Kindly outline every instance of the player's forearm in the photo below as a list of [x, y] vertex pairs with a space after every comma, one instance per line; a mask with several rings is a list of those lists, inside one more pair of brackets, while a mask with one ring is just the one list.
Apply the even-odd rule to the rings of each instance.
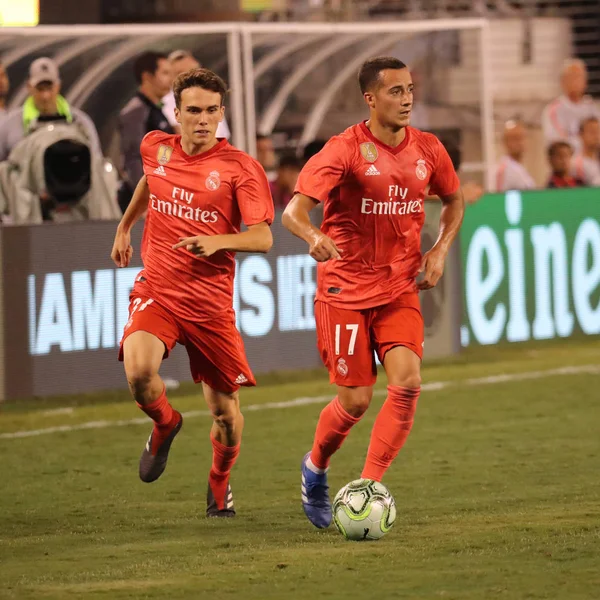
[[439, 234], [435, 246], [442, 250], [447, 254], [460, 229], [464, 216], [465, 206], [463, 194], [461, 188], [454, 194], [442, 198], [443, 205], [441, 210]]
[[239, 252], [244, 252], [267, 253], [272, 246], [273, 242], [272, 234], [270, 228], [265, 223], [265, 227], [251, 228], [246, 231], [236, 234], [227, 234], [219, 236], [222, 248], [224, 250]]
[[147, 209], [149, 198], [149, 189], [145, 175], [142, 176], [137, 185], [131, 200], [118, 226], [121, 231], [129, 231], [133, 226], [141, 217]]
[[285, 228], [289, 230], [292, 234], [310, 244], [314, 242], [320, 235], [320, 230], [311, 223], [309, 211], [315, 205], [313, 200], [307, 196], [297, 193], [286, 207], [282, 216], [282, 223]]

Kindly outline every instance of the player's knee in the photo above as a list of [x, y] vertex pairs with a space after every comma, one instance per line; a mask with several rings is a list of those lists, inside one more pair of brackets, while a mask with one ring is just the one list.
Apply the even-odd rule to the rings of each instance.
[[221, 429], [226, 432], [232, 432], [235, 428], [236, 423], [236, 419], [235, 415], [227, 413], [223, 413], [225, 414], [213, 415], [213, 419], [216, 425]]
[[356, 418], [361, 417], [368, 409], [372, 399], [372, 390], [353, 390], [348, 394], [346, 396], [342, 402], [342, 404], [347, 412], [352, 416]]
[[372, 397], [372, 394], [362, 394], [353, 399], [353, 416], [358, 417], [363, 415], [367, 410], [369, 408]]
[[130, 365], [127, 371], [127, 378], [131, 391], [136, 399], [145, 397], [151, 388], [152, 381], [156, 374], [154, 369], [140, 365]]
[[223, 405], [212, 408], [212, 412], [213, 420], [218, 427], [226, 432], [232, 432], [235, 428], [241, 418], [241, 414], [237, 406], [231, 406]]
[[421, 377], [420, 372], [411, 372], [389, 377], [389, 385], [395, 386], [415, 389], [421, 387]]

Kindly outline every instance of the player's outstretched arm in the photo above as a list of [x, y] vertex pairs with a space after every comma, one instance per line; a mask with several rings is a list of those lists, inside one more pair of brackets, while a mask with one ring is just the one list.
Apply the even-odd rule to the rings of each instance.
[[331, 259], [339, 259], [341, 253], [333, 241], [312, 224], [309, 213], [319, 202], [308, 196], [301, 194], [296, 194], [286, 207], [282, 216], [282, 224], [293, 234], [306, 242], [309, 246], [309, 253], [316, 260], [320, 262], [324, 262]]
[[423, 273], [423, 277], [417, 284], [420, 290], [430, 289], [436, 285], [443, 273], [445, 261], [451, 246], [459, 231], [464, 215], [465, 205], [462, 191], [460, 187], [455, 193], [441, 197], [443, 204], [440, 219], [440, 225], [438, 239], [432, 248], [423, 256], [419, 273]]
[[190, 253], [207, 258], [218, 251], [224, 250], [240, 252], [266, 253], [272, 248], [273, 240], [270, 225], [266, 222], [260, 223], [248, 226], [247, 231], [235, 234], [213, 235], [206, 236], [202, 235], [184, 238], [180, 238], [179, 242], [173, 245], [174, 250], [185, 247]]
[[111, 254], [111, 258], [115, 263], [117, 267], [127, 267], [133, 254], [133, 249], [130, 242], [130, 233], [133, 226], [145, 212], [147, 209], [149, 197], [149, 190], [145, 174], [140, 180], [137, 185], [130, 203], [125, 212], [118, 226]]

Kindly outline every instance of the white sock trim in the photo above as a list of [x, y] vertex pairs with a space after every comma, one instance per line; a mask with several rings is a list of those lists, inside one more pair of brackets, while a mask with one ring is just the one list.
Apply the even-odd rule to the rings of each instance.
[[306, 465], [309, 470], [316, 474], [323, 474], [325, 473], [330, 469], [328, 468], [323, 469], [316, 466], [314, 464], [309, 456], [306, 462]]

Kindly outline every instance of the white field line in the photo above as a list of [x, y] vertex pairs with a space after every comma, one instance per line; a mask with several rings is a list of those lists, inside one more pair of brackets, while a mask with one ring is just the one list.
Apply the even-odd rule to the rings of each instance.
[[[547, 370], [495, 375], [486, 377], [461, 380], [433, 382], [422, 385], [421, 391], [438, 391], [450, 387], [490, 385], [494, 384], [544, 378], [551, 376], [558, 376], [584, 374], [600, 374], [600, 365], [580, 365]], [[20, 431], [0, 434], [0, 439], [13, 439], [90, 429], [97, 429], [144, 424], [148, 424], [148, 416], [124, 420], [107, 420], [91, 421], [74, 425], [65, 425], [33, 430]], [[290, 408], [314, 404], [322, 404], [332, 399], [332, 394], [327, 395], [296, 398], [288, 401], [284, 401], [250, 405], [243, 407], [243, 412], [250, 412]], [[208, 417], [211, 413], [207, 410], [195, 410], [182, 413], [185, 418]], [[385, 389], [374, 390], [375, 395], [381, 396], [387, 394]]]

